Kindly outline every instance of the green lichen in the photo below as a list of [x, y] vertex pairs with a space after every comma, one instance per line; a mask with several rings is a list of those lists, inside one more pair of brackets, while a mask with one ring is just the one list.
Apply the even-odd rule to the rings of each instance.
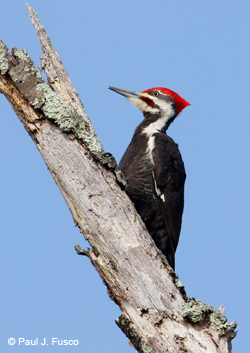
[[[19, 65], [15, 65], [9, 72], [12, 79], [16, 84], [21, 93], [35, 109], [41, 108], [46, 117], [55, 121], [63, 131], [74, 131], [78, 138], [82, 139], [87, 145], [91, 152], [102, 152], [104, 151], [101, 143], [97, 135], [89, 133], [86, 128], [86, 124], [82, 116], [77, 113], [71, 105], [66, 103], [58, 93], [53, 91], [51, 87], [45, 82], [39, 71], [35, 68], [33, 63], [26, 50], [21, 50], [14, 48], [12, 53]], [[2, 74], [8, 71], [10, 55], [6, 46], [0, 40], [0, 70]], [[19, 82], [20, 75], [22, 75], [22, 80]]]
[[214, 312], [209, 315], [210, 322], [212, 322], [216, 327], [217, 325], [217, 330], [230, 329], [234, 329], [238, 326], [237, 325], [236, 321], [231, 322], [228, 322], [226, 317], [215, 312]]
[[6, 56], [6, 49], [5, 45], [1, 42], [0, 43], [0, 70], [1, 74], [5, 74], [8, 70], [8, 58]]
[[35, 99], [32, 103], [33, 106], [35, 106], [40, 103], [39, 102], [38, 98], [35, 98]]
[[79, 138], [84, 140], [87, 144], [90, 151], [100, 152], [104, 151], [102, 145], [97, 135], [88, 133], [86, 129], [85, 123], [82, 117], [70, 105], [65, 103], [61, 96], [57, 93], [53, 91], [47, 83], [43, 82], [38, 84], [36, 90], [44, 92], [45, 100], [44, 104], [41, 108], [44, 113], [48, 118], [53, 120], [57, 122], [60, 127], [63, 131], [67, 131], [74, 130], [76, 134]]
[[131, 321], [126, 317], [122, 314], [119, 318], [115, 320], [118, 326], [125, 334], [130, 340], [130, 341], [135, 348], [136, 349], [141, 353], [154, 353], [153, 349], [149, 346], [146, 343], [142, 338], [140, 334], [135, 328]]
[[18, 50], [15, 46], [14, 54], [15, 56], [19, 61], [19, 62], [23, 61], [29, 58], [30, 58], [28, 54], [26, 49], [22, 50]]
[[224, 316], [219, 316], [214, 312], [210, 314], [209, 319], [210, 317], [210, 322], [214, 323], [217, 327], [221, 327], [220, 328], [226, 324], [227, 320], [228, 319]]
[[145, 353], [153, 353], [153, 349], [146, 344], [144, 342], [141, 346], [142, 352]]
[[36, 74], [37, 78], [39, 78], [43, 80], [43, 76], [41, 74], [38, 70], [36, 70]]
[[183, 316], [181, 317], [187, 318], [194, 323], [199, 322], [203, 319], [203, 315], [209, 313], [211, 310], [212, 307], [213, 306], [204, 304], [202, 301], [198, 300], [194, 301], [191, 301], [182, 305], [182, 307], [177, 311]]
[[231, 323], [228, 322], [226, 317], [217, 309], [216, 309], [210, 305], [206, 304], [199, 300], [193, 300], [189, 302], [182, 305], [182, 306], [178, 311], [182, 316], [183, 317], [188, 319], [192, 322], [197, 323], [201, 321], [206, 318], [208, 319], [209, 323], [213, 323], [216, 326], [217, 330], [224, 330], [235, 329], [237, 326], [236, 320]]
[[184, 289], [185, 288], [183, 284], [181, 282], [178, 276], [175, 278], [175, 286], [179, 289]]
[[27, 65], [24, 67], [24, 71], [27, 71], [27, 73], [30, 69]]

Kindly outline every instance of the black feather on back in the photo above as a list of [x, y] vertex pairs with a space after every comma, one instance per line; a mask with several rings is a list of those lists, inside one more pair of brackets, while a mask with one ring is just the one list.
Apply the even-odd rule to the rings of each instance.
[[178, 244], [181, 227], [184, 204], [184, 185], [186, 177], [185, 169], [183, 161], [177, 145], [169, 136], [163, 133], [155, 133], [155, 147], [153, 151], [153, 158], [155, 166], [154, 171], [154, 176], [156, 185], [162, 195], [165, 195], [159, 197], [159, 206], [164, 219], [166, 235], [164, 252], [170, 264], [174, 269], [174, 255]]
[[175, 264], [175, 253], [178, 243], [181, 227], [182, 216], [184, 203], [184, 186], [186, 175], [183, 161], [177, 145], [169, 136], [162, 132], [154, 133], [154, 148], [151, 156], [147, 150], [149, 136], [143, 133], [135, 134], [121, 161], [119, 166], [125, 176], [127, 183], [127, 192], [155, 242], [157, 247], [165, 254], [170, 265], [174, 270]]

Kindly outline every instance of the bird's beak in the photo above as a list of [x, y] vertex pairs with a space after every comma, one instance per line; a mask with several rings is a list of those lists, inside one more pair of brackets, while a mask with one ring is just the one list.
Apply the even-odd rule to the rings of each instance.
[[130, 97], [135, 98], [139, 98], [143, 96], [144, 96], [144, 94], [139, 92], [131, 91], [123, 89], [116, 88], [111, 86], [108, 87], [108, 88], [124, 96], [129, 99]]

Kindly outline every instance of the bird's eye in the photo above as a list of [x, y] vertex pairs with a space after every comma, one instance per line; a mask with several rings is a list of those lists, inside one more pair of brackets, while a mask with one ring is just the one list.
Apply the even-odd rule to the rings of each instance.
[[156, 90], [154, 93], [153, 91], [153, 96], [158, 96], [158, 92]]

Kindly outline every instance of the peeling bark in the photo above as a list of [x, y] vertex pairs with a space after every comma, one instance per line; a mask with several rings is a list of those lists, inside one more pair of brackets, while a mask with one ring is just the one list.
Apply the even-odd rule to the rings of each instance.
[[4, 43], [0, 40], [0, 92], [5, 95], [35, 143], [65, 199], [72, 214], [74, 221], [92, 248], [87, 251], [77, 247], [78, 254], [86, 255], [97, 270], [108, 289], [109, 296], [122, 309], [122, 315], [115, 321], [139, 352], [192, 352], [227, 353], [231, 352], [231, 341], [235, 334], [236, 322], [229, 323], [221, 311], [194, 299], [189, 299], [186, 295], [184, 287], [161, 253], [156, 247], [130, 200], [117, 184], [115, 177], [111, 171], [105, 168], [100, 157], [104, 152], [100, 141], [97, 136], [78, 96], [58, 56], [53, 47], [45, 30], [41, 25], [34, 11], [27, 5], [33, 23], [37, 31], [43, 53], [42, 66], [48, 77], [48, 85], [43, 79], [25, 50], [14, 48], [10, 54]]

